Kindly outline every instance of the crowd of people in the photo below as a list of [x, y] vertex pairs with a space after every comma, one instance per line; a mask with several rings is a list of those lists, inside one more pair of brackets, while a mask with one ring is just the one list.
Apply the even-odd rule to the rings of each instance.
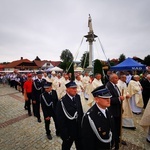
[[[109, 70], [103, 79], [99, 72], [94, 75], [87, 72], [83, 74], [79, 72], [75, 74], [75, 80], [72, 81], [71, 74], [63, 73], [57, 73], [53, 71], [47, 74], [47, 72], [39, 71], [34, 74], [33, 73], [23, 74], [16, 72], [5, 74], [0, 77], [4, 86], [7, 82], [12, 87], [19, 91], [24, 95], [25, 103], [24, 108], [28, 111], [28, 115], [37, 117], [37, 122], [41, 123], [40, 109], [42, 109], [44, 119], [46, 135], [49, 140], [52, 140], [52, 137], [50, 127], [51, 118], [53, 118], [56, 131], [56, 135], [61, 137], [62, 141], [62, 150], [70, 150], [70, 149], [74, 141], [77, 150], [84, 150], [115, 149], [119, 149], [120, 144], [126, 145], [126, 142], [121, 139], [122, 128], [133, 130], [137, 130], [136, 129], [133, 119], [133, 114], [138, 115], [149, 111], [146, 111], [150, 97], [150, 73], [146, 72], [141, 76], [139, 75], [133, 75], [129, 72], [118, 72], [114, 73]], [[150, 123], [147, 124], [148, 130], [148, 135], [146, 138], [147, 142], [150, 142]], [[141, 126], [144, 124], [142, 120]]]

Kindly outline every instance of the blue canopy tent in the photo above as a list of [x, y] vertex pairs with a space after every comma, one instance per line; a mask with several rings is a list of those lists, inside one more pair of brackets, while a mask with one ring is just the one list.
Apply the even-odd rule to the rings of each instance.
[[133, 59], [128, 57], [127, 59], [115, 66], [110, 67], [110, 70], [115, 71], [132, 70], [140, 70], [138, 71], [146, 70], [146, 66], [137, 62]]

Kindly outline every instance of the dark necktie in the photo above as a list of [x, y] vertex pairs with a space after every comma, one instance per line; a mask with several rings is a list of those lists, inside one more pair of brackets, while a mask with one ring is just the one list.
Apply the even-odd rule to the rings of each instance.
[[108, 118], [108, 110], [107, 109], [105, 110], [106, 118]]
[[48, 92], [49, 95], [52, 95], [52, 92]]
[[115, 86], [114, 86], [119, 96], [120, 96], [120, 92], [116, 84]]
[[74, 96], [72, 99], [74, 105], [76, 105], [75, 98]]

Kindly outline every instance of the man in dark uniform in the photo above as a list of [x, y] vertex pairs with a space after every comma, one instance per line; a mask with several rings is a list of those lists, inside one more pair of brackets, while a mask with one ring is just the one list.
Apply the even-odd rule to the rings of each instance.
[[115, 126], [115, 148], [116, 150], [120, 148], [119, 147], [120, 142], [122, 143], [120, 144], [126, 145], [126, 142], [122, 140], [123, 141], [120, 141], [121, 129], [121, 122], [122, 104], [121, 106], [123, 99], [124, 101], [124, 98], [119, 90], [119, 89], [116, 84], [118, 83], [118, 78], [117, 74], [113, 73], [109, 76], [109, 82], [107, 82], [106, 86], [109, 90], [112, 96], [110, 99], [111, 101], [110, 100], [110, 105], [109, 109], [112, 114], [114, 118]]
[[114, 123], [113, 116], [112, 116], [107, 108], [108, 107], [110, 106], [110, 99], [111, 95], [108, 89], [103, 85], [102, 85], [93, 90], [92, 93], [94, 97], [95, 103], [86, 113], [83, 118], [82, 125], [82, 138], [83, 150], [108, 150], [112, 148], [114, 141]]
[[37, 75], [38, 78], [34, 80], [32, 88], [32, 93], [33, 107], [33, 112], [36, 117], [37, 117], [37, 121], [40, 123], [41, 122], [40, 111], [40, 95], [42, 94], [44, 90], [43, 88], [44, 84], [46, 81], [45, 79], [42, 79], [42, 73], [43, 72], [39, 71], [38, 70]]
[[42, 95], [41, 93], [40, 100], [41, 104], [44, 117], [45, 123], [45, 128], [47, 136], [47, 137], [50, 141], [52, 138], [50, 128], [50, 123], [51, 117], [53, 118], [55, 125], [56, 131], [56, 135], [59, 136], [58, 128], [58, 124], [56, 120], [56, 105], [58, 101], [58, 97], [56, 91], [54, 90], [52, 90], [52, 83], [50, 82], [45, 82], [44, 87], [45, 91]]
[[66, 84], [66, 95], [58, 102], [56, 115], [59, 122], [59, 127], [60, 135], [63, 141], [62, 144], [62, 150], [70, 150], [71, 147], [74, 141], [77, 150], [82, 150], [81, 143], [81, 122], [83, 114], [83, 110], [82, 108], [80, 96], [77, 93], [77, 86], [75, 82], [71, 81], [70, 82]]

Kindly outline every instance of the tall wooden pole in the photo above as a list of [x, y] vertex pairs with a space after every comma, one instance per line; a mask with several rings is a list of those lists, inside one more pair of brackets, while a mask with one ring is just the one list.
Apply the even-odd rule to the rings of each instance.
[[[122, 107], [123, 103], [122, 105], [123, 101], [121, 101], [121, 113], [120, 122], [121, 120], [120, 125], [120, 142], [119, 147], [121, 147], [122, 135], [122, 120], [123, 108]], [[124, 89], [122, 89], [121, 94], [122, 97], [124, 94]]]

